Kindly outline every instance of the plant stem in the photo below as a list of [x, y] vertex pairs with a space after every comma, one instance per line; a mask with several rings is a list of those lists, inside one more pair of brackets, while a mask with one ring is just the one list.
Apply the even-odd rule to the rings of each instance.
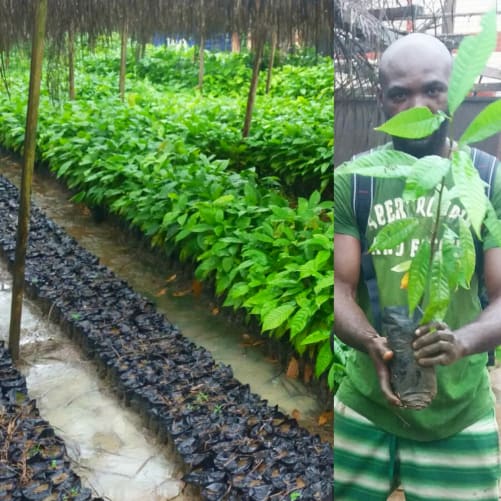
[[[430, 245], [429, 274], [431, 271], [434, 255], [436, 251], [436, 243], [439, 230], [441, 209], [443, 191], [445, 187], [446, 177], [445, 175], [442, 179], [438, 193], [438, 200], [436, 208], [436, 214], [435, 221], [433, 225]], [[451, 117], [450, 121], [449, 146], [447, 157], [450, 162], [454, 142], [453, 137], [453, 121]], [[419, 305], [422, 309], [424, 298], [424, 294], [419, 302]]]
[[440, 222], [441, 205], [443, 192], [445, 185], [445, 176], [443, 176], [441, 184], [439, 190], [438, 201], [436, 211], [436, 215], [435, 222], [433, 226], [430, 245], [430, 271], [431, 267], [435, 251], [436, 251], [435, 246], [436, 241]]

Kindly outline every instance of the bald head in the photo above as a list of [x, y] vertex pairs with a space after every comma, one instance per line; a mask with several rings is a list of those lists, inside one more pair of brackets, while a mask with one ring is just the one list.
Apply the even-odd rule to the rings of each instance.
[[413, 33], [399, 39], [390, 45], [383, 54], [380, 61], [379, 70], [379, 79], [382, 87], [386, 86], [388, 82], [391, 78], [398, 77], [408, 72], [410, 66], [416, 66], [426, 71], [432, 66], [444, 72], [449, 78], [452, 66], [452, 57], [446, 46], [439, 40], [432, 36], [420, 33]]
[[[402, 111], [415, 107], [426, 107], [434, 113], [441, 111], [448, 112], [448, 87], [452, 65], [452, 58], [448, 50], [442, 42], [431, 36], [423, 34], [410, 34], [394, 42], [381, 56], [379, 78], [380, 82], [379, 97], [385, 117], [389, 118]], [[394, 137], [393, 141], [395, 148], [406, 152], [417, 157], [433, 154], [442, 154], [446, 145], [447, 131], [447, 121], [444, 121], [441, 127], [428, 137], [414, 140]]]

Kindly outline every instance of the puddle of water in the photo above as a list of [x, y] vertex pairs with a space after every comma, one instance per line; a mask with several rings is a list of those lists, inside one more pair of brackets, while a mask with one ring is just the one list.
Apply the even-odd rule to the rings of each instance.
[[[165, 447], [158, 445], [148, 430], [143, 427], [139, 415], [123, 407], [107, 387], [106, 383], [97, 376], [94, 364], [83, 358], [80, 352], [63, 334], [59, 328], [47, 320], [36, 306], [26, 300], [23, 307], [22, 324], [22, 341], [20, 370], [26, 377], [30, 397], [35, 398], [42, 417], [50, 422], [57, 434], [65, 440], [74, 471], [81, 477], [85, 486], [90, 487], [101, 497], [115, 501], [137, 501], [194, 500], [194, 496], [186, 496], [181, 492], [185, 484], [179, 480], [181, 467], [174, 455]], [[0, 338], [7, 340], [11, 305], [10, 276], [4, 263], [0, 262]]]
[[[157, 310], [178, 326], [186, 337], [209, 350], [216, 360], [231, 365], [236, 378], [242, 382], [250, 385], [252, 391], [290, 415], [294, 413], [301, 424], [328, 441], [332, 441], [332, 427], [328, 425], [320, 427], [315, 424], [318, 416], [324, 409], [310, 389], [300, 382], [286, 377], [279, 365], [267, 361], [259, 347], [245, 346], [243, 341], [246, 330], [244, 326], [231, 323], [211, 313], [214, 306], [206, 297], [190, 294], [176, 296], [172, 295], [190, 288], [186, 278], [178, 277], [167, 284], [174, 271], [161, 262], [160, 258], [142, 247], [140, 243], [108, 222], [95, 223], [87, 208], [70, 203], [68, 192], [52, 177], [35, 173], [33, 185], [33, 201], [51, 218], [84, 247], [100, 258], [100, 262], [114, 271], [116, 275], [125, 280], [138, 292], [146, 296], [156, 304]], [[0, 172], [19, 186], [20, 166], [9, 157], [0, 157]]]

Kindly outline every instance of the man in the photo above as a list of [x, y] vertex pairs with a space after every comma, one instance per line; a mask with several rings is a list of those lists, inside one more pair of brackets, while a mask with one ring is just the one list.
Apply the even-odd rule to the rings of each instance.
[[[489, 236], [483, 241], [485, 283], [491, 304], [481, 312], [477, 294], [477, 279], [473, 277], [471, 290], [460, 289], [452, 298], [445, 323], [435, 323], [418, 328], [413, 347], [418, 364], [437, 368], [438, 393], [428, 408], [418, 411], [403, 408], [390, 383], [388, 364], [393, 355], [385, 338], [371, 324], [370, 304], [360, 271], [361, 259], [360, 236], [353, 207], [350, 176], [339, 176], [335, 183], [335, 334], [355, 350], [347, 365], [347, 374], [335, 397], [334, 452], [335, 461], [334, 494], [336, 501], [386, 500], [396, 486], [402, 485], [407, 501], [428, 500], [498, 500], [499, 457], [497, 428], [494, 411], [494, 400], [486, 367], [486, 352], [501, 343], [501, 250]], [[387, 118], [412, 107], [427, 106], [432, 112], [447, 111], [447, 89], [453, 61], [446, 47], [434, 37], [414, 33], [398, 40], [385, 51], [380, 62], [380, 101]], [[377, 229], [388, 223], [394, 202], [402, 199], [403, 182], [377, 178], [365, 237], [370, 245]], [[407, 246], [402, 256], [380, 255], [374, 261], [381, 307], [406, 304], [406, 291], [399, 288], [397, 273], [390, 271], [394, 264], [411, 258], [411, 250]], [[418, 157], [435, 154], [447, 157], [452, 146], [447, 137], [447, 124], [427, 138], [416, 140], [393, 138], [393, 147]], [[491, 200], [500, 215], [501, 211], [501, 173], [496, 177]], [[417, 208], [406, 205], [407, 218]], [[384, 210], [376, 214], [374, 207]]]

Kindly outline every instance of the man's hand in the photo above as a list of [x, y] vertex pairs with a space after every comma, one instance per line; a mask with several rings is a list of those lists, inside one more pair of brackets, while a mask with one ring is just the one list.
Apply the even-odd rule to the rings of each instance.
[[371, 338], [367, 345], [367, 352], [371, 358], [374, 364], [379, 381], [381, 390], [385, 398], [391, 405], [402, 406], [401, 402], [397, 395], [395, 395], [391, 387], [390, 380], [390, 372], [387, 364], [393, 357], [393, 353], [388, 346], [386, 337], [376, 336]]
[[421, 366], [428, 367], [438, 365], [449, 365], [464, 356], [464, 348], [458, 337], [453, 333], [445, 322], [432, 322], [416, 329], [416, 339], [412, 344], [415, 354], [416, 359]]

